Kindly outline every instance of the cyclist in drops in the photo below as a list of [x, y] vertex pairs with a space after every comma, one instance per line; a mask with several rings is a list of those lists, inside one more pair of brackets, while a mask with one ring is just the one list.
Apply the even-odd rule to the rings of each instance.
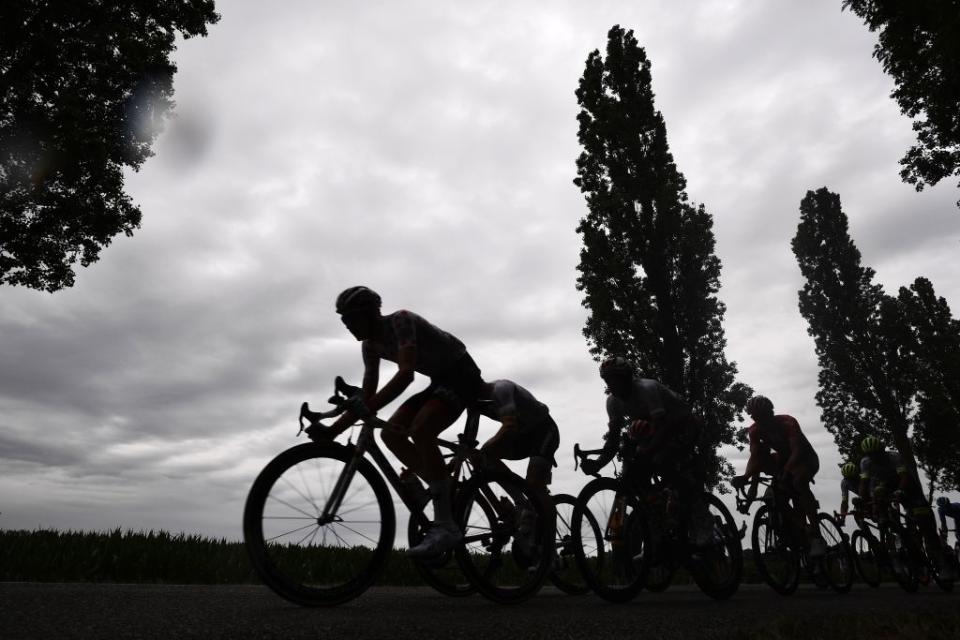
[[[526, 389], [512, 381], [501, 379], [483, 384], [479, 397], [481, 401], [479, 409], [485, 416], [501, 423], [501, 428], [480, 449], [494, 465], [507, 470], [502, 460], [518, 460], [529, 458], [526, 475], [526, 479], [548, 511], [552, 512], [553, 506], [549, 496], [548, 486], [552, 479], [552, 467], [556, 466], [555, 453], [559, 445], [559, 430], [551, 416], [548, 407], [539, 401]], [[536, 513], [528, 507], [518, 510], [518, 523], [521, 534], [515, 541], [515, 547], [527, 560], [532, 560], [532, 536], [535, 530]]]
[[938, 556], [939, 573], [942, 578], [952, 581], [954, 572], [947, 552], [940, 543], [932, 510], [924, 495], [918, 480], [910, 471], [898, 452], [885, 451], [883, 442], [875, 436], [865, 436], [861, 442], [861, 448], [864, 454], [860, 464], [860, 494], [872, 496], [878, 522], [887, 518], [890, 499], [896, 500], [909, 510], [917, 524], [928, 550]]
[[710, 543], [712, 524], [707, 507], [700, 496], [704, 484], [702, 464], [697, 455], [696, 447], [702, 428], [701, 421], [692, 412], [684, 400], [667, 386], [655, 380], [640, 377], [631, 363], [621, 356], [606, 358], [600, 365], [600, 374], [607, 386], [608, 431], [605, 435], [604, 453], [596, 461], [583, 461], [584, 473], [592, 474], [610, 462], [621, 448], [622, 436], [627, 438], [622, 454], [634, 464], [634, 469], [658, 474], [677, 492], [680, 503], [687, 511], [691, 540], [695, 545], [704, 546]]
[[548, 486], [552, 479], [552, 467], [557, 466], [554, 455], [559, 445], [559, 430], [546, 405], [537, 400], [528, 390], [512, 381], [502, 379], [483, 384], [478, 399], [492, 401], [480, 405], [480, 410], [485, 416], [501, 423], [500, 430], [481, 446], [481, 451], [494, 459], [518, 460], [529, 458], [526, 476], [528, 482], [544, 500], [548, 500]]
[[863, 501], [859, 493], [859, 481], [860, 471], [858, 465], [853, 462], [848, 461], [840, 466], [842, 478], [840, 486], [841, 490], [840, 523], [842, 527], [849, 512], [850, 494], [854, 494], [853, 505], [855, 512], [854, 518], [856, 523], [863, 530], [867, 529], [862, 522], [863, 516]]
[[940, 496], [936, 501], [941, 533], [941, 540], [944, 545], [948, 545], [948, 536], [947, 517], [953, 518], [955, 536], [960, 540], [960, 531], [957, 527], [960, 522], [960, 503], [953, 503], [945, 496]]
[[[479, 369], [460, 340], [411, 311], [401, 310], [382, 316], [380, 295], [365, 286], [356, 286], [344, 290], [336, 299], [336, 310], [348, 330], [361, 344], [364, 371], [362, 388], [366, 411], [374, 413], [397, 398], [413, 382], [416, 372], [429, 376], [431, 381], [426, 388], [405, 400], [388, 421], [397, 429], [381, 433], [383, 442], [398, 459], [427, 483], [434, 506], [434, 522], [422, 541], [407, 552], [413, 556], [432, 556], [453, 547], [462, 539], [462, 533], [453, 521], [451, 506], [452, 479], [447, 475], [437, 440], [440, 433], [456, 421], [466, 407], [474, 406], [483, 383]], [[338, 435], [362, 416], [348, 410], [331, 425], [328, 437]], [[398, 371], [379, 389], [379, 366], [382, 358], [398, 364]]]
[[749, 399], [746, 408], [747, 412], [755, 421], [748, 429], [750, 455], [743, 475], [734, 477], [732, 483], [737, 488], [745, 486], [748, 481], [752, 480], [751, 494], [755, 496], [759, 473], [763, 472], [771, 475], [792, 494], [807, 522], [807, 528], [811, 557], [818, 557], [825, 554], [826, 546], [820, 534], [817, 501], [811, 490], [810, 485], [819, 468], [819, 458], [794, 417], [785, 414], [775, 415], [772, 401], [761, 395]]

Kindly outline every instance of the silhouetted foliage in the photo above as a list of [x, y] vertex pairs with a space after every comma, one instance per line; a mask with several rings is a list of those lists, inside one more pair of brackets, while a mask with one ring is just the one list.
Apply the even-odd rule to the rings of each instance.
[[[720, 443], [734, 444], [733, 424], [752, 390], [744, 384], [735, 382], [736, 366], [724, 358], [725, 339], [722, 324], [725, 307], [717, 298], [721, 265], [714, 253], [713, 219], [702, 207], [688, 202], [683, 175], [677, 169], [669, 149], [663, 117], [654, 107], [649, 60], [631, 32], [615, 26], [609, 31], [605, 58], [596, 49], [589, 56], [576, 93], [580, 107], [578, 136], [583, 150], [577, 161], [578, 178], [574, 180], [586, 197], [589, 212], [576, 229], [583, 237], [577, 288], [584, 292], [583, 305], [590, 311], [584, 331], [593, 355], [620, 354], [635, 362], [646, 377], [657, 378], [686, 397], [708, 424], [707, 450], [713, 451]], [[711, 480], [714, 484], [730, 465], [716, 457]]]
[[930, 480], [930, 488], [948, 491], [960, 489], [960, 322], [952, 317], [949, 306], [944, 298], [936, 296], [931, 282], [920, 276], [909, 288], [901, 287], [898, 298], [904, 317], [912, 332], [910, 347], [917, 366], [918, 409], [913, 419], [913, 441], [919, 462]]
[[859, 457], [858, 444], [863, 435], [874, 434], [892, 444], [915, 466], [914, 457], [908, 437], [910, 407], [916, 389], [914, 360], [908, 348], [910, 333], [896, 299], [885, 295], [881, 286], [873, 282], [874, 271], [861, 265], [861, 255], [849, 235], [847, 218], [842, 210], [839, 196], [823, 188], [815, 192], [809, 190], [800, 205], [801, 219], [792, 247], [806, 284], [799, 293], [799, 310], [809, 324], [808, 333], [814, 338], [819, 367], [819, 390], [816, 397], [825, 427], [831, 432], [842, 454], [855, 459]]
[[879, 31], [879, 43], [875, 46], [874, 55], [895, 81], [896, 87], [891, 96], [897, 101], [903, 114], [915, 120], [912, 127], [917, 134], [917, 144], [910, 149], [901, 161], [901, 178], [920, 190], [952, 175], [960, 175], [960, 0], [925, 0], [917, 2], [898, 0], [843, 0], [842, 6], [863, 19], [871, 31]]
[[185, 37], [206, 35], [206, 27], [219, 19], [212, 0], [132, 0], [123, 2], [18, 0], [0, 3], [0, 284], [22, 285], [52, 292], [74, 284], [74, 263], [87, 266], [98, 259], [100, 249], [121, 231], [129, 236], [140, 225], [141, 211], [124, 191], [123, 167], [138, 169], [148, 157], [164, 116], [172, 106], [174, 64], [169, 61], [178, 33]]

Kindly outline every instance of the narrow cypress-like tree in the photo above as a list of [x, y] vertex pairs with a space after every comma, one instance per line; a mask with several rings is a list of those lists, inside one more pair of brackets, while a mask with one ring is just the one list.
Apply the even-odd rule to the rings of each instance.
[[[583, 238], [577, 288], [584, 293], [583, 305], [590, 311], [583, 332], [594, 355], [620, 354], [635, 362], [646, 377], [657, 378], [687, 398], [708, 425], [703, 449], [713, 452], [720, 443], [734, 444], [734, 423], [752, 390], [735, 380], [736, 366], [724, 357], [725, 339], [722, 324], [725, 307], [717, 297], [721, 265], [714, 253], [713, 216], [687, 199], [685, 180], [670, 154], [663, 116], [655, 109], [649, 60], [631, 32], [615, 25], [609, 32], [605, 58], [596, 50], [590, 53], [576, 93], [580, 107], [578, 136], [583, 149], [577, 161], [578, 175], [574, 182], [584, 192], [589, 211], [576, 228]], [[710, 481], [713, 485], [729, 468], [720, 457], [712, 458]]]
[[914, 456], [908, 436], [910, 412], [915, 390], [915, 363], [908, 347], [910, 333], [897, 300], [884, 294], [882, 287], [873, 282], [874, 270], [861, 265], [861, 255], [849, 235], [847, 218], [842, 210], [839, 196], [822, 187], [815, 192], [809, 190], [800, 205], [801, 219], [792, 247], [806, 284], [799, 293], [799, 310], [809, 324], [808, 332], [814, 339], [820, 370], [817, 400], [825, 427], [832, 433], [841, 452], [848, 456], [860, 454], [857, 445], [863, 435], [877, 435], [896, 447], [915, 468]]
[[935, 489], [952, 490], [960, 489], [960, 322], [952, 317], [949, 306], [944, 298], [936, 296], [931, 281], [919, 276], [909, 288], [900, 287], [898, 300], [911, 331], [910, 347], [916, 362], [918, 395], [917, 400], [918, 409], [913, 419], [913, 438], [918, 460], [930, 480], [930, 492]]

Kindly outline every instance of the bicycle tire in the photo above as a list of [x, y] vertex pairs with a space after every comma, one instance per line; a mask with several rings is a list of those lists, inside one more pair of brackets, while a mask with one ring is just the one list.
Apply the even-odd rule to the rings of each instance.
[[[314, 493], [334, 487], [332, 482], [324, 486], [323, 480], [336, 478], [354, 457], [354, 448], [332, 443], [307, 443], [285, 450], [267, 464], [254, 481], [245, 504], [243, 519], [244, 540], [252, 565], [263, 582], [280, 596], [299, 605], [313, 607], [338, 605], [359, 596], [371, 585], [388, 560], [394, 539], [395, 516], [389, 491], [381, 476], [368, 460], [360, 458], [344, 499], [360, 497], [376, 507], [376, 513], [363, 502], [342, 503], [332, 520], [322, 524], [319, 517], [326, 503], [326, 496], [314, 499]], [[301, 539], [292, 544], [281, 539], [294, 532]], [[276, 533], [298, 523], [305, 525], [282, 534]], [[348, 520], [342, 520], [351, 511], [357, 515]], [[313, 544], [322, 529], [320, 544]], [[308, 467], [310, 481], [301, 464]]]
[[837, 593], [848, 593], [853, 585], [855, 567], [849, 545], [837, 521], [830, 515], [826, 513], [819, 513], [818, 516], [821, 535], [827, 547], [826, 552], [821, 561], [830, 587]]
[[[878, 588], [881, 581], [881, 574], [880, 551], [877, 547], [877, 543], [858, 529], [852, 534], [850, 544], [854, 562], [857, 572], [863, 582], [872, 588]], [[872, 569], [868, 568], [872, 565]]]
[[[577, 503], [575, 497], [569, 494], [557, 494], [552, 496], [556, 517], [555, 562], [548, 576], [549, 580], [559, 589], [569, 595], [581, 595], [589, 593], [590, 589], [579, 570], [576, 560], [572, 531], [572, 517]], [[593, 515], [587, 511], [587, 524], [595, 533], [598, 537], [602, 535], [599, 525]], [[568, 505], [568, 509], [561, 505]]]
[[[442, 594], [451, 597], [466, 597], [476, 593], [476, 588], [463, 572], [456, 558], [455, 550], [451, 549], [442, 553], [436, 559], [424, 560], [410, 559], [420, 577], [426, 584]], [[426, 532], [420, 526], [415, 518], [411, 517], [408, 522], [408, 548], [412, 548], [422, 540]]]
[[[707, 595], [718, 600], [729, 599], [738, 589], [742, 578], [743, 560], [742, 546], [739, 533], [732, 515], [724, 504], [712, 494], [704, 493], [702, 498], [707, 504], [713, 520], [713, 531], [714, 545], [697, 551], [701, 558], [692, 564], [692, 576], [699, 588]], [[718, 566], [722, 563], [726, 568], [725, 573], [709, 571], [709, 565]]]
[[[799, 584], [800, 570], [799, 551], [795, 542], [787, 538], [772, 522], [770, 506], [765, 504], [759, 508], [754, 517], [751, 534], [752, 551], [753, 559], [758, 571], [768, 585], [776, 592], [785, 596], [790, 595], [795, 592]], [[778, 557], [765, 557], [765, 550], [768, 546], [772, 535], [774, 549]], [[773, 572], [774, 567], [772, 560], [782, 562], [784, 570], [782, 578]], [[763, 528], [764, 550], [760, 549], [761, 535], [761, 528]]]
[[540, 590], [552, 565], [554, 549], [554, 520], [552, 510], [523, 479], [514, 474], [486, 470], [471, 477], [457, 493], [454, 516], [464, 535], [463, 543], [456, 548], [457, 559], [464, 573], [484, 597], [501, 604], [517, 604], [530, 598]]
[[[584, 580], [597, 595], [610, 602], [623, 603], [632, 600], [644, 586], [647, 562], [643, 560], [643, 543], [648, 537], [646, 530], [646, 520], [642, 517], [637, 498], [628, 492], [623, 494], [621, 481], [611, 478], [597, 478], [588, 483], [578, 495], [571, 526], [577, 563]], [[611, 532], [610, 520], [614, 501], [618, 495], [623, 501], [624, 512], [618, 532]], [[601, 526], [601, 535], [596, 537], [591, 532], [588, 539], [584, 539], [584, 524], [588, 511]]]
[[919, 576], [912, 560], [905, 540], [898, 545], [897, 540], [898, 536], [889, 523], [885, 522], [880, 525], [880, 534], [881, 544], [891, 563], [891, 571], [895, 579], [902, 589], [908, 593], [916, 593], [919, 586]]

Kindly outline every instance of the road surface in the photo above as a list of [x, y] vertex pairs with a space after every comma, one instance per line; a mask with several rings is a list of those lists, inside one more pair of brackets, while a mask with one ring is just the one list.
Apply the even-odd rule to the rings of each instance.
[[611, 605], [593, 596], [570, 597], [550, 587], [523, 605], [501, 607], [476, 596], [457, 599], [444, 597], [427, 588], [375, 587], [351, 603], [328, 609], [308, 609], [290, 605], [262, 586], [232, 586], [0, 583], [0, 636], [3, 640], [71, 638], [93, 639], [226, 638], [342, 639], [385, 638], [392, 640], [482, 638], [486, 640], [545, 638], [552, 640], [618, 638], [635, 639], [836, 637], [842, 631], [845, 640], [859, 637], [884, 638], [960, 637], [960, 595], [944, 594], [931, 587], [911, 596], [892, 586], [871, 589], [858, 585], [846, 596], [804, 587], [786, 599], [759, 585], [744, 585], [730, 601], [716, 603], [692, 587], [675, 587], [662, 594], [643, 593], [627, 605]]

